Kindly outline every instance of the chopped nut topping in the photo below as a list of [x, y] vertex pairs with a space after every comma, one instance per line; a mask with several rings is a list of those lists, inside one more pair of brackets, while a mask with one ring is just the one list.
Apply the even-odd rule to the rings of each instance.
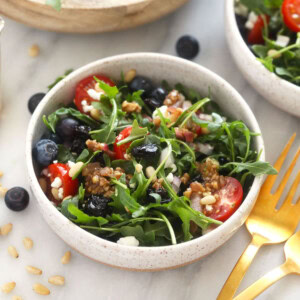
[[166, 99], [165, 99], [163, 104], [167, 106], [171, 106], [180, 101], [184, 102], [185, 98], [180, 92], [176, 90], [172, 90], [167, 96]]
[[125, 100], [122, 104], [122, 109], [124, 112], [131, 113], [135, 112], [140, 113], [141, 111], [141, 107], [138, 103], [134, 102], [129, 102]]
[[180, 179], [182, 183], [186, 185], [190, 179], [190, 175], [187, 173], [183, 174], [183, 175]]

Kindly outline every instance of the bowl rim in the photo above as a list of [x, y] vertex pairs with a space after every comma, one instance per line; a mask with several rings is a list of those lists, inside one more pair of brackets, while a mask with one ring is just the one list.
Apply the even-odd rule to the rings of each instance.
[[34, 129], [37, 122], [41, 116], [41, 112], [51, 100], [58, 90], [64, 87], [67, 82], [71, 81], [82, 73], [92, 68], [99, 67], [104, 64], [108, 64], [117, 61], [129, 59], [133, 59], [149, 61], [158, 59], [167, 61], [173, 64], [183, 64], [187, 68], [193, 68], [202, 73], [207, 74], [220, 84], [222, 84], [222, 88], [229, 90], [235, 98], [239, 101], [242, 108], [249, 116], [250, 124], [248, 124], [254, 131], [261, 134], [256, 137], [257, 141], [257, 146], [261, 153], [260, 160], [265, 162], [265, 150], [264, 143], [258, 123], [251, 109], [241, 95], [225, 80], [215, 73], [204, 67], [193, 62], [169, 55], [163, 54], [143, 52], [144, 53], [134, 53], [117, 55], [95, 61], [85, 65], [74, 71], [61, 81], [47, 93], [36, 109], [32, 116], [27, 130], [26, 141], [26, 162], [30, 185], [33, 191], [34, 196], [40, 205], [45, 205], [56, 217], [62, 223], [67, 226], [71, 226], [75, 234], [105, 247], [109, 247], [119, 251], [123, 249], [129, 252], [134, 253], [147, 251], [153, 254], [158, 254], [162, 251], [167, 250], [179, 250], [201, 242], [205, 243], [209, 240], [217, 237], [220, 232], [228, 230], [229, 232], [232, 225], [240, 223], [240, 219], [244, 217], [246, 210], [242, 212], [244, 207], [246, 208], [250, 204], [254, 205], [256, 198], [264, 179], [264, 176], [255, 177], [254, 181], [245, 199], [242, 204], [234, 214], [225, 222], [220, 226], [208, 233], [200, 237], [174, 245], [162, 246], [144, 246], [134, 247], [122, 245], [104, 239], [94, 235], [86, 231], [70, 221], [55, 208], [43, 192], [40, 186], [33, 167], [32, 150], [32, 142]]
[[269, 80], [272, 80], [274, 85], [279, 85], [283, 88], [289, 89], [294, 91], [300, 93], [300, 87], [282, 78], [266, 69], [263, 64], [259, 62], [254, 54], [249, 48], [243, 38], [241, 34], [236, 21], [235, 12], [234, 8], [235, 0], [227, 0], [225, 3], [225, 16], [227, 21], [227, 25], [231, 28], [236, 38], [235, 42], [237, 42], [247, 56], [251, 61], [251, 63], [257, 67], [259, 72], [262, 72], [263, 75], [269, 77]]

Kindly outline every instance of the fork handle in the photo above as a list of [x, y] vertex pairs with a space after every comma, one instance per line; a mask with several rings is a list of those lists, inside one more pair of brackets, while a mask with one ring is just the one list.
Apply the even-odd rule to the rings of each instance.
[[283, 277], [291, 273], [290, 269], [288, 267], [287, 263], [285, 263], [280, 266], [276, 268], [269, 272], [253, 284], [238, 295], [234, 300], [250, 300], [254, 299], [269, 287], [277, 281]]
[[225, 300], [232, 299], [247, 271], [257, 253], [261, 246], [265, 244], [268, 241], [263, 237], [257, 234], [253, 234], [252, 240], [243, 253], [239, 259], [235, 266], [224, 285], [217, 299], [218, 300]]

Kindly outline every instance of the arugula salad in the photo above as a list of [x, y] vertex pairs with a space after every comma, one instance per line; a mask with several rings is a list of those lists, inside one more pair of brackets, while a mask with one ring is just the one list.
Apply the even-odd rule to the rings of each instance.
[[83, 79], [77, 84], [74, 101], [68, 106], [63, 106], [47, 116], [42, 117], [45, 124], [45, 133], [33, 148], [33, 157], [37, 167], [39, 180], [42, 189], [49, 199], [62, 214], [82, 228], [99, 237], [128, 246], [159, 246], [175, 244], [191, 240], [202, 235], [226, 221], [238, 208], [247, 194], [255, 176], [266, 174], [276, 174], [276, 170], [268, 163], [259, 160], [259, 155], [252, 147], [252, 140], [256, 133], [251, 132], [244, 122], [225, 117], [216, 103], [208, 96], [203, 98], [199, 93], [180, 84], [171, 87], [165, 80], [158, 87], [147, 77], [137, 75], [133, 69], [124, 74], [119, 82], [100, 74], [96, 74]]
[[300, 0], [235, 0], [235, 6], [236, 20], [245, 42], [249, 45], [259, 61], [270, 71], [274, 73], [278, 76], [300, 87]]

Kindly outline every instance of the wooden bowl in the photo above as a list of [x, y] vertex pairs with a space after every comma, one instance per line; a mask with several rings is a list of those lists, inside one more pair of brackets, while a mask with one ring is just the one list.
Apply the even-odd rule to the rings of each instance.
[[50, 6], [45, 4], [47, 0], [0, 0], [0, 13], [17, 21], [39, 29], [62, 32], [83, 33], [90, 33], [116, 31], [134, 27], [153, 21], [175, 10], [189, 0], [93, 0], [62, 0], [62, 7], [60, 11], [57, 11]]

